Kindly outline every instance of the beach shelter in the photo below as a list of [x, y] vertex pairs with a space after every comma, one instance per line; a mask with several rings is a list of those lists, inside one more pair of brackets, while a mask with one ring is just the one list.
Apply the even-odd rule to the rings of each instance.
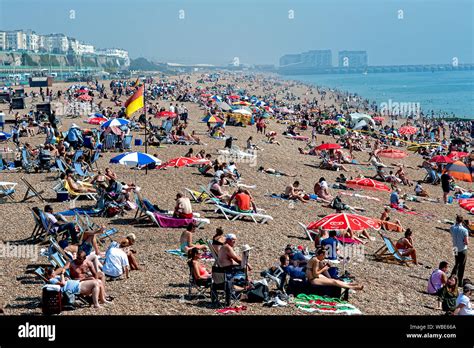
[[451, 163], [446, 166], [446, 169], [450, 176], [451, 176], [455, 179], [462, 181], [469, 182], [474, 182], [474, 171], [472, 168], [468, 168], [463, 162], [459, 161], [454, 161], [456, 162]]
[[214, 115], [208, 115], [202, 119], [203, 122], [216, 123], [223, 123], [224, 121], [220, 118]]
[[173, 112], [169, 111], [164, 111], [156, 113], [155, 117], [158, 118], [173, 118], [177, 116], [177, 114]]
[[429, 161], [429, 162], [440, 163], [452, 163], [454, 162], [451, 157], [440, 155], [439, 155], [432, 157]]
[[[193, 164], [199, 163], [202, 164], [201, 162], [203, 162], [202, 159], [194, 157], [178, 157], [170, 160], [159, 166], [157, 169], [160, 169], [168, 167], [175, 167], [175, 168], [187, 166]], [[208, 160], [203, 160], [206, 161]]]
[[395, 149], [384, 149], [386, 150], [382, 150], [377, 153], [378, 156], [383, 157], [395, 159], [401, 159], [406, 157], [409, 154], [401, 150]]
[[338, 144], [332, 143], [324, 143], [326, 144], [322, 144], [316, 147], [315, 149], [320, 151], [323, 150], [339, 149], [343, 148]]
[[114, 118], [110, 120], [109, 120], [102, 124], [101, 128], [105, 129], [111, 127], [120, 127], [124, 125], [127, 125], [131, 122], [127, 120], [122, 118]]
[[355, 214], [339, 213], [331, 214], [317, 221], [311, 223], [306, 227], [310, 230], [316, 230], [320, 229], [327, 230], [346, 230], [350, 228], [353, 231], [360, 231], [365, 229], [372, 228], [377, 230], [381, 227], [379, 222], [375, 219]]
[[411, 126], [402, 126], [398, 131], [399, 134], [402, 135], [412, 135], [417, 133], [418, 132], [418, 128]]
[[346, 181], [346, 185], [350, 187], [354, 187], [359, 188], [371, 190], [381, 191], [385, 191], [389, 192], [391, 191], [389, 187], [383, 183], [373, 179], [367, 178], [358, 178], [360, 179], [348, 180]]
[[152, 163], [156, 163], [158, 165], [163, 162], [156, 157], [149, 154], [138, 152], [128, 152], [119, 155], [111, 159], [109, 163], [115, 163], [130, 166], [135, 166], [139, 165], [140, 166], [147, 165]]

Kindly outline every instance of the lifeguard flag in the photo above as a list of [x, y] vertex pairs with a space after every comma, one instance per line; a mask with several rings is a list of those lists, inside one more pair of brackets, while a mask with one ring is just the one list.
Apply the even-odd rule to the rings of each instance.
[[144, 86], [142, 86], [125, 102], [126, 112], [127, 117], [129, 117], [138, 110], [144, 107]]

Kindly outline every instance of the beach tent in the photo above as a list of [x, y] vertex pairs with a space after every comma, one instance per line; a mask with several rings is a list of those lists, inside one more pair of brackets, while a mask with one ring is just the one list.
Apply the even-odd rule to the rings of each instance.
[[358, 178], [360, 179], [348, 180], [346, 181], [346, 185], [349, 187], [353, 187], [371, 190], [381, 191], [385, 191], [389, 192], [391, 191], [389, 187], [383, 183], [373, 179], [365, 178]]
[[337, 213], [335, 214], [331, 214], [315, 222], [310, 223], [307, 227], [307, 229], [312, 230], [316, 230], [320, 229], [327, 230], [346, 230], [349, 228], [353, 231], [360, 231], [365, 229], [372, 228], [377, 230], [381, 227], [379, 222], [375, 219], [355, 214]]
[[456, 161], [452, 163], [447, 165], [446, 169], [450, 176], [451, 176], [455, 179], [462, 181], [469, 182], [474, 182], [474, 172], [473, 168], [468, 168], [463, 162], [459, 161]]
[[367, 125], [368, 126], [370, 126], [375, 127], [375, 123], [371, 116], [367, 114], [359, 113], [351, 113], [349, 116], [349, 125], [354, 129], [360, 129]]

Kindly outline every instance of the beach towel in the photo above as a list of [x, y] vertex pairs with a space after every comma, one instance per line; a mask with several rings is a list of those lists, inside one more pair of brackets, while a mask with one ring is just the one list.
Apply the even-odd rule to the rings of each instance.
[[289, 139], [292, 139], [302, 141], [309, 141], [309, 137], [305, 136], [298, 136], [286, 135], [285, 137]]
[[[166, 253], [183, 258], [187, 258], [187, 254], [183, 252], [179, 249], [171, 249], [169, 250], [165, 250], [165, 254]], [[205, 253], [201, 253], [200, 256], [201, 260], [205, 261], [214, 262], [215, 260], [210, 252], [203, 252]]]
[[[290, 200], [290, 199], [289, 198], [285, 198], [280, 194], [273, 193], [265, 196], [272, 198], [284, 200]], [[318, 196], [314, 194], [310, 194], [309, 196], [309, 200], [317, 201], [318, 197]], [[291, 200], [297, 202], [299, 200]]]
[[190, 224], [196, 222], [195, 219], [180, 219], [169, 216], [163, 215], [156, 212], [152, 212], [155, 218], [159, 224], [160, 227], [165, 228], [178, 228], [185, 227]]
[[247, 309], [247, 307], [245, 306], [237, 306], [235, 307], [229, 307], [215, 310], [217, 311], [215, 312], [221, 314], [238, 313]]
[[337, 240], [344, 244], [363, 244], [359, 241], [348, 237], [341, 237], [340, 236], [336, 237]]
[[316, 312], [328, 314], [347, 314], [345, 315], [363, 314], [358, 308], [351, 304], [345, 301], [339, 299], [326, 297], [322, 296], [314, 295], [298, 294], [294, 300], [294, 303], [298, 309], [311, 313]]
[[356, 193], [346, 192], [340, 191], [339, 194], [353, 197], [362, 198], [370, 200], [374, 200], [375, 201], [380, 202], [380, 199], [378, 198], [365, 195], [363, 195]]
[[74, 216], [77, 214], [81, 215], [85, 215], [94, 216], [100, 214], [102, 211], [102, 209], [95, 209], [97, 208], [87, 209], [75, 208], [73, 209], [67, 210], [57, 213], [65, 216]]

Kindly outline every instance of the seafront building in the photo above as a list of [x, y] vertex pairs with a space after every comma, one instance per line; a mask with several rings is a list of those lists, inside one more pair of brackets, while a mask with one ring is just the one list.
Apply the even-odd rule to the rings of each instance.
[[367, 67], [368, 65], [368, 56], [366, 51], [351, 51], [343, 50], [345, 51], [340, 51], [338, 55], [338, 66], [341, 67]]

